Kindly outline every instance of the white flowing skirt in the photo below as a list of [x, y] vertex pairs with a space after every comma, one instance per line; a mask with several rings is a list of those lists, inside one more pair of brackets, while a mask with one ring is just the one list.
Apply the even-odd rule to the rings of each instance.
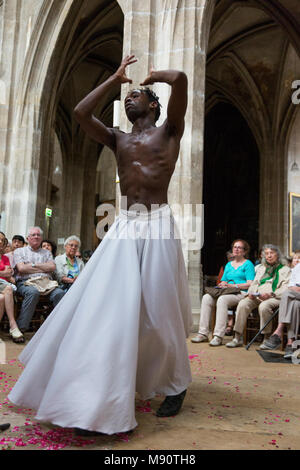
[[[137, 424], [135, 417], [135, 391], [139, 393], [142, 399], [152, 398], [155, 394], [176, 395], [186, 389], [191, 380], [191, 376], [186, 341], [191, 324], [191, 307], [186, 273], [180, 240], [175, 238], [165, 239], [161, 227], [162, 221], [173, 220], [169, 205], [151, 213], [151, 218], [124, 211], [118, 217], [74, 284], [65, 295], [22, 352], [19, 358], [26, 366], [8, 397], [15, 404], [37, 410], [36, 419], [66, 427], [76, 427], [110, 434], [132, 430]], [[158, 237], [151, 238], [156, 231]]]

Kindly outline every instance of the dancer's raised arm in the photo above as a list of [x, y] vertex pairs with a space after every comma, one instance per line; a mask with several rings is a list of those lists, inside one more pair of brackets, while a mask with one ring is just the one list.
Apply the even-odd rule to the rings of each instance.
[[156, 71], [152, 68], [148, 76], [141, 85], [145, 86], [154, 84], [156, 82], [161, 82], [169, 84], [172, 88], [167, 110], [167, 119], [165, 123], [167, 126], [168, 132], [172, 134], [176, 134], [181, 137], [184, 130], [184, 121], [187, 105], [187, 86], [188, 82], [186, 74], [184, 72], [173, 70]]
[[122, 61], [118, 70], [105, 81], [91, 92], [75, 107], [74, 112], [75, 117], [84, 131], [93, 139], [109, 147], [113, 150], [115, 150], [115, 135], [113, 129], [108, 127], [93, 115], [93, 113], [101, 98], [104, 97], [109, 90], [114, 87], [119, 86], [124, 83], [132, 83], [131, 79], [126, 76], [126, 67], [136, 62], [134, 55], [130, 55], [125, 57]]

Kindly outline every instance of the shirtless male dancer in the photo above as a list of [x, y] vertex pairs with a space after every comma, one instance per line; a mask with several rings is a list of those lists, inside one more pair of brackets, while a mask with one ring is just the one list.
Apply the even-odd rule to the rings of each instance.
[[139, 89], [135, 89], [129, 92], [125, 99], [125, 109], [127, 117], [133, 125], [131, 134], [107, 127], [93, 115], [93, 111], [103, 96], [112, 88], [125, 83], [133, 83], [126, 75], [126, 67], [138, 60], [132, 55], [125, 58], [116, 72], [79, 103], [74, 110], [75, 117], [85, 132], [96, 141], [108, 146], [115, 153], [117, 162], [120, 181], [121, 194], [127, 197], [127, 208], [135, 204], [143, 204], [150, 210], [152, 204], [167, 204], [167, 193], [170, 180], [173, 173], [178, 156], [181, 138], [184, 130], [184, 120], [187, 104], [187, 76], [182, 72], [173, 70], [161, 71], [152, 70], [141, 86], [151, 85], [156, 82], [163, 82], [169, 84], [172, 89], [167, 111], [167, 118], [161, 127], [156, 127], [155, 123], [159, 105], [158, 100], [149, 100], [147, 93]]
[[[75, 116], [83, 129], [90, 137], [113, 150], [116, 157], [122, 197], [127, 197], [127, 202], [76, 281], [23, 350], [18, 359], [26, 366], [8, 397], [15, 404], [37, 410], [36, 419], [65, 427], [74, 428], [78, 435], [88, 435], [92, 432], [110, 434], [132, 430], [137, 426], [135, 415], [135, 392], [143, 399], [153, 399], [157, 394], [166, 397], [156, 412], [157, 417], [174, 416], [180, 411], [189, 383], [192, 379], [186, 341], [191, 325], [191, 308], [187, 276], [180, 240], [175, 235], [176, 225], [167, 198], [168, 186], [178, 157], [180, 141], [184, 130], [184, 120], [187, 104], [187, 76], [182, 72], [172, 70], [151, 72], [142, 85], [146, 86], [160, 81], [172, 86], [165, 122], [157, 128], [155, 124], [160, 112], [158, 98], [149, 88], [130, 91], [125, 99], [126, 114], [133, 124], [132, 132], [126, 133], [107, 127], [93, 115], [95, 108], [107, 92], [124, 83], [132, 83], [126, 75], [126, 67], [137, 61], [132, 54], [125, 58], [116, 72], [81, 101], [75, 108]], [[134, 238], [126, 236], [129, 229]]]
[[[103, 83], [84, 98], [76, 107], [74, 111], [75, 117], [84, 131], [96, 141], [108, 146], [115, 153], [122, 196], [127, 196], [127, 209], [134, 205], [141, 204], [151, 211], [151, 205], [162, 205], [168, 203], [167, 193], [170, 180], [174, 171], [180, 148], [180, 141], [184, 131], [184, 121], [187, 105], [187, 77], [185, 73], [175, 70], [155, 71], [151, 69], [149, 75], [140, 86], [151, 85], [158, 81], [171, 85], [171, 94], [167, 109], [167, 118], [161, 126], [156, 127], [156, 122], [160, 114], [160, 105], [155, 94], [151, 93], [150, 89], [133, 89], [127, 95], [124, 102], [126, 114], [129, 120], [133, 125], [131, 133], [125, 133], [116, 129], [108, 128], [93, 115], [93, 111], [103, 96], [112, 88], [132, 81], [126, 74], [126, 67], [138, 61], [134, 55], [128, 55], [122, 61], [117, 71]], [[157, 412], [157, 416], [163, 417], [175, 415], [180, 411], [186, 392], [186, 390], [178, 395], [167, 397]]]

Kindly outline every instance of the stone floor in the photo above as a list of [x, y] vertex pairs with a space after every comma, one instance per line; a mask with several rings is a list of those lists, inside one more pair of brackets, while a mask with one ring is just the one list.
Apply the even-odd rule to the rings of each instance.
[[8, 402], [6, 396], [23, 368], [16, 358], [24, 346], [13, 344], [2, 331], [0, 335], [4, 339], [6, 348], [6, 364], [0, 364], [0, 423], [11, 422], [10, 429], [0, 434], [0, 449], [29, 450], [51, 449], [110, 450], [207, 450], [212, 449], [225, 450], [276, 450], [300, 450], [300, 366], [295, 364], [267, 363], [257, 354], [258, 344], [252, 345], [248, 352], [244, 347], [232, 350], [224, 346], [213, 348], [206, 344], [193, 344], [187, 339], [193, 376], [193, 382], [189, 388], [182, 410], [178, 416], [170, 418], [156, 418], [155, 412], [163, 398], [159, 397], [147, 402], [136, 399], [136, 415], [139, 425], [132, 434], [124, 434], [86, 439], [74, 437], [72, 430], [58, 428], [48, 424], [35, 423], [33, 410], [21, 409]]

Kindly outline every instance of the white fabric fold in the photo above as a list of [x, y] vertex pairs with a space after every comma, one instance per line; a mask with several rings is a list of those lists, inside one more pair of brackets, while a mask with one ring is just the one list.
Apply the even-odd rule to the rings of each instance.
[[[186, 341], [191, 325], [191, 310], [187, 279], [180, 241], [174, 237], [167, 239], [163, 236], [162, 221], [168, 218], [174, 223], [169, 206], [165, 206], [152, 214], [154, 218], [135, 216], [131, 213], [121, 213], [73, 285], [24, 349], [19, 358], [26, 366], [19, 379], [8, 397], [13, 403], [37, 410], [36, 419], [67, 427], [76, 427], [110, 434], [132, 430], [137, 424], [135, 417], [135, 391], [144, 399], [152, 397], [156, 394], [175, 395], [186, 389], [191, 380], [191, 376]], [[153, 240], [148, 234], [157, 230], [160, 237]], [[126, 235], [129, 230], [131, 238]]]

